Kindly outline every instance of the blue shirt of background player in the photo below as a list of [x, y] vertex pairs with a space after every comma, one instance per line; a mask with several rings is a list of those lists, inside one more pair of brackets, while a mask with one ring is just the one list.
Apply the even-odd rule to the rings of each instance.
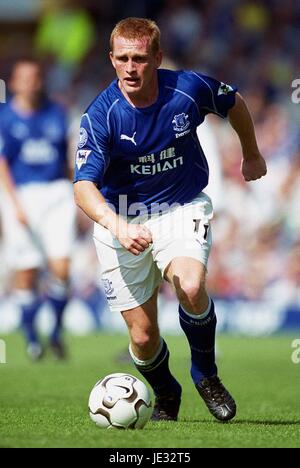
[[153, 213], [153, 204], [187, 203], [203, 190], [208, 183], [209, 171], [208, 164], [196, 134], [196, 129], [204, 120], [207, 113], [214, 113], [224, 118], [235, 102], [235, 93], [237, 89], [204, 75], [190, 71], [173, 71], [158, 69], [159, 95], [155, 104], [145, 108], [134, 108], [125, 98], [119, 88], [116, 80], [93, 101], [82, 118], [76, 163], [75, 181], [86, 180], [95, 182], [108, 202], [113, 204], [119, 213], [119, 195], [127, 195], [129, 204], [141, 202]]
[[32, 183], [45, 183], [60, 179], [67, 178], [67, 146], [66, 135], [67, 127], [66, 114], [63, 108], [59, 105], [48, 100], [43, 101], [39, 109], [33, 112], [27, 113], [22, 113], [14, 107], [13, 99], [6, 105], [1, 106], [0, 111], [0, 157], [4, 157], [7, 162], [14, 181], [17, 186]]

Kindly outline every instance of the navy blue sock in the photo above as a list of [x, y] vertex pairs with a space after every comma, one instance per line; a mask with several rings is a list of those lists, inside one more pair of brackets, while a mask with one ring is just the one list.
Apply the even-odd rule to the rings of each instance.
[[138, 370], [148, 382], [154, 391], [155, 396], [160, 396], [171, 393], [181, 396], [181, 386], [173, 376], [170, 371], [169, 366], [169, 351], [167, 345], [163, 339], [161, 339], [161, 344], [156, 354], [153, 358], [146, 361], [142, 361], [135, 357], [130, 346], [129, 350], [135, 366]]
[[21, 310], [22, 316], [21, 323], [24, 334], [28, 343], [32, 344], [36, 344], [39, 342], [37, 332], [35, 326], [35, 319], [42, 301], [40, 299], [34, 292], [27, 290], [21, 290], [15, 292], [15, 299], [17, 304]]
[[188, 340], [191, 351], [191, 375], [195, 384], [199, 383], [201, 379], [217, 374], [217, 367], [215, 361], [215, 333], [217, 320], [215, 314], [213, 301], [211, 299], [209, 310], [204, 315], [204, 317], [198, 316], [185, 312], [179, 304], [179, 316], [180, 324]]
[[52, 332], [50, 338], [51, 343], [56, 344], [61, 341], [62, 326], [63, 318], [63, 314], [66, 306], [69, 300], [70, 289], [69, 286], [69, 280], [67, 279], [63, 280], [53, 275], [49, 275], [48, 285], [48, 289], [47, 298], [53, 309], [55, 318], [55, 324]]
[[63, 313], [68, 301], [66, 298], [60, 299], [48, 296], [48, 300], [50, 303], [53, 309], [55, 316], [55, 324], [50, 337], [50, 341], [53, 343], [58, 343], [61, 339], [62, 325]]
[[38, 343], [38, 338], [36, 330], [34, 324], [35, 319], [38, 309], [39, 308], [34, 305], [30, 306], [21, 306], [22, 314], [22, 325], [25, 336], [28, 343]]

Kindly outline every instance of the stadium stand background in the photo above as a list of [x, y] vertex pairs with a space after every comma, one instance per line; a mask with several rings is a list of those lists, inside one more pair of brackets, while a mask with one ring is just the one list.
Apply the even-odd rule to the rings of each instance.
[[[17, 59], [28, 56], [37, 58], [43, 62], [47, 75], [47, 87], [50, 94], [68, 107], [70, 115], [70, 138], [75, 147], [80, 116], [88, 104], [115, 76], [107, 56], [110, 31], [118, 20], [127, 16], [146, 16], [156, 20], [161, 28], [166, 67], [200, 70], [225, 82], [236, 84], [247, 100], [254, 119], [260, 148], [267, 161], [268, 173], [267, 177], [253, 183], [245, 183], [240, 174], [240, 151], [237, 138], [226, 122], [211, 116], [199, 132], [213, 169], [209, 189], [215, 206], [215, 218], [213, 222], [214, 245], [209, 263], [209, 288], [219, 311], [219, 330], [256, 335], [270, 334], [280, 330], [300, 329], [300, 103], [292, 100], [292, 82], [300, 76], [299, 36], [300, 32], [300, 3], [292, 0], [239, 1], [235, 0], [148, 0], [67, 0], [0, 0], [0, 78], [7, 80], [11, 67]], [[85, 216], [78, 212], [78, 233], [72, 268], [73, 298], [65, 318], [66, 329], [74, 333], [84, 333], [97, 328], [111, 327], [122, 330], [123, 326], [118, 317], [109, 315], [102, 291], [98, 289], [99, 273], [91, 236], [91, 224]], [[0, 333], [14, 330], [18, 325], [18, 312], [9, 300], [10, 277], [1, 254], [1, 237], [0, 233]], [[177, 315], [173, 294], [165, 284], [160, 295], [161, 309], [160, 320], [162, 328], [169, 332], [178, 332]], [[51, 324], [51, 312], [45, 305], [39, 317], [41, 329], [46, 331]]]

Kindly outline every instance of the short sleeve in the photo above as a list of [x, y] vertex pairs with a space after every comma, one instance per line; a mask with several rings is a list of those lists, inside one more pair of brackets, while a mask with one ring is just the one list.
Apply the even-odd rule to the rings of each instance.
[[3, 128], [0, 123], [0, 158], [5, 159], [7, 160], [9, 157], [9, 151], [7, 137], [6, 137], [4, 128]]
[[235, 102], [235, 95], [237, 91], [237, 87], [232, 85], [226, 84], [215, 79], [198, 73], [194, 73], [195, 78], [199, 80], [200, 89], [198, 99], [198, 105], [206, 114], [211, 113], [217, 114], [221, 117], [226, 118], [230, 109], [234, 106]]
[[87, 113], [82, 116], [80, 128], [79, 137], [75, 161], [75, 167], [74, 182], [85, 180], [95, 182], [100, 187], [102, 186], [104, 175], [109, 163], [108, 138], [108, 133], [107, 128], [104, 122], [101, 122], [101, 116], [97, 117], [92, 117]]

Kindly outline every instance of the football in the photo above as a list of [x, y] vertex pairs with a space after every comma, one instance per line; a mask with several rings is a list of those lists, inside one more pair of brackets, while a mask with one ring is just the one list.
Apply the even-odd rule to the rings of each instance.
[[153, 410], [150, 393], [144, 383], [132, 375], [123, 373], [114, 373], [107, 376], [98, 381], [90, 393], [89, 402], [89, 413], [92, 420], [98, 426], [104, 428], [135, 429], [142, 429], [150, 418]]

